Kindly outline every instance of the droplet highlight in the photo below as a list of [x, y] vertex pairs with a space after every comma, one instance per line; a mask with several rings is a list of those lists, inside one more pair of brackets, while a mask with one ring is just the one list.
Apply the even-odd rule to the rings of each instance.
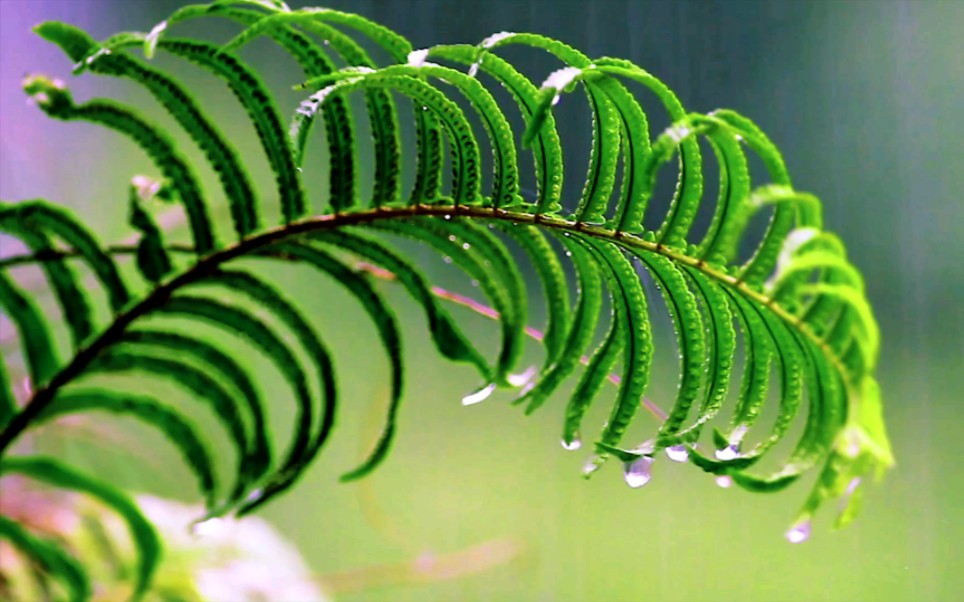
[[669, 459], [675, 462], [687, 462], [689, 455], [687, 448], [683, 445], [677, 445], [675, 446], [667, 447], [664, 451]]
[[736, 445], [730, 445], [724, 448], [716, 450], [715, 455], [718, 460], [723, 461], [729, 461], [734, 460], [740, 457], [740, 453]]
[[784, 534], [788, 542], [796, 544], [805, 542], [810, 537], [811, 531], [811, 522], [808, 518], [795, 524]]
[[582, 446], [582, 441], [577, 437], [571, 441], [567, 442], [564, 438], [561, 442], [563, 448], [568, 451], [574, 451], [580, 449]]
[[491, 383], [462, 398], [461, 402], [463, 406], [470, 406], [481, 402], [485, 400], [495, 391], [496, 387], [495, 383]]
[[642, 456], [636, 460], [631, 462], [624, 462], [624, 468], [623, 473], [626, 484], [633, 488], [638, 488], [647, 484], [651, 479], [651, 466], [654, 459], [650, 456]]

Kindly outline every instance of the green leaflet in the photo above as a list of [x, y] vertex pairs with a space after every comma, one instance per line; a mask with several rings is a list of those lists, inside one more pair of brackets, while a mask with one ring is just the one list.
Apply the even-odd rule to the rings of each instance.
[[3, 362], [0, 362], [0, 429], [6, 427], [7, 423], [17, 412], [17, 406], [16, 402], [7, 371]]
[[456, 361], [466, 361], [473, 364], [483, 377], [491, 378], [491, 370], [486, 361], [461, 331], [447, 310], [432, 293], [429, 281], [425, 275], [410, 263], [397, 251], [378, 239], [359, 232], [346, 230], [339, 232], [328, 232], [320, 233], [313, 238], [317, 240], [351, 252], [389, 271], [423, 307], [435, 345], [443, 356]]
[[[41, 262], [41, 267], [57, 299], [70, 330], [74, 347], [79, 349], [93, 331], [91, 309], [88, 297], [82, 292], [73, 269], [60, 257]], [[0, 205], [0, 232], [12, 233], [19, 238], [37, 255], [51, 255], [54, 250], [51, 240], [44, 231], [32, 228], [18, 213]]]
[[137, 245], [136, 260], [139, 271], [150, 282], [156, 284], [171, 272], [172, 268], [171, 260], [164, 246], [162, 234], [154, 219], [143, 207], [135, 188], [131, 186], [129, 196], [129, 223], [133, 228], [141, 233], [141, 238]]
[[[600, 244], [584, 236], [582, 241], [605, 262], [606, 267], [603, 271], [613, 291], [614, 320], [622, 321], [624, 341], [623, 348], [624, 368], [617, 400], [598, 442], [605, 448], [612, 448], [619, 444], [639, 405], [648, 382], [653, 352], [653, 345], [648, 313], [645, 309], [647, 302], [637, 273], [622, 251], [614, 246]], [[605, 459], [605, 455], [596, 458], [595, 468]]]
[[151, 349], [165, 351], [181, 359], [190, 358], [200, 364], [210, 374], [219, 375], [221, 383], [228, 383], [243, 399], [251, 417], [252, 431], [252, 440], [254, 460], [261, 473], [253, 476], [260, 477], [269, 467], [271, 455], [262, 400], [251, 378], [239, 364], [227, 353], [213, 344], [196, 337], [191, 337], [174, 332], [145, 329], [127, 331], [122, 338], [122, 342]]
[[[540, 407], [565, 378], [569, 376], [575, 369], [583, 352], [591, 343], [602, 306], [603, 291], [599, 265], [593, 261], [585, 248], [566, 235], [561, 238], [575, 267], [578, 280], [578, 298], [565, 346], [558, 360], [542, 372], [536, 382], [516, 400], [516, 403], [528, 402], [526, 409], [527, 415]], [[576, 417], [567, 414], [566, 426], [573, 438], [566, 442], [571, 445], [579, 425]]]
[[257, 348], [273, 362], [283, 376], [295, 395], [298, 408], [293, 438], [284, 465], [287, 469], [300, 464], [309, 446], [313, 412], [311, 397], [305, 372], [300, 362], [277, 334], [246, 311], [208, 298], [190, 295], [179, 295], [157, 309], [159, 313], [189, 317], [211, 324], [245, 340]]
[[91, 585], [88, 577], [82, 566], [53, 541], [32, 535], [17, 522], [0, 515], [0, 538], [6, 539], [16, 548], [29, 557], [46, 571], [63, 581], [71, 593], [70, 599], [74, 602], [83, 602], [89, 599], [91, 594]]
[[[101, 46], [83, 30], [63, 23], [45, 22], [34, 29], [40, 36], [58, 45], [71, 59], [94, 73], [128, 78], [144, 86], [169, 112], [200, 147], [219, 177], [228, 200], [237, 234], [242, 237], [258, 228], [257, 201], [247, 173], [243, 168], [237, 152], [227, 138], [201, 108], [195, 98], [177, 81], [120, 50], [122, 45], [109, 43]], [[135, 36], [129, 39], [129, 44], [136, 44], [140, 40]], [[100, 51], [110, 49], [110, 53]]]
[[47, 408], [37, 419], [38, 423], [56, 419], [61, 416], [83, 412], [100, 410], [133, 417], [159, 429], [173, 445], [178, 447], [185, 462], [196, 476], [200, 491], [204, 496], [207, 507], [213, 510], [216, 500], [216, 479], [209, 449], [192, 424], [178, 412], [150, 397], [128, 393], [120, 394], [112, 390], [74, 390], [58, 395], [56, 402]]
[[341, 284], [358, 299], [372, 320], [377, 330], [391, 367], [391, 389], [388, 414], [385, 427], [371, 454], [360, 466], [342, 475], [341, 481], [350, 481], [363, 477], [376, 468], [386, 457], [394, 436], [403, 386], [403, 371], [401, 353], [401, 340], [397, 320], [380, 295], [367, 280], [340, 262], [331, 255], [316, 248], [291, 243], [276, 246], [272, 250], [296, 260], [305, 262], [330, 276]]
[[679, 431], [697, 397], [703, 378], [706, 342], [703, 320], [698, 308], [696, 297], [690, 289], [680, 269], [663, 256], [644, 252], [639, 254], [639, 258], [661, 290], [675, 328], [680, 360], [681, 372], [677, 399], [658, 435], [658, 446], [662, 446]]
[[157, 533], [133, 502], [126, 494], [103, 481], [91, 478], [51, 458], [35, 456], [33, 457], [7, 457], [0, 464], [0, 473], [18, 473], [55, 486], [83, 492], [93, 496], [116, 511], [126, 523], [138, 551], [139, 558], [136, 585], [133, 599], [138, 600], [146, 593], [152, 575], [160, 559], [161, 546]]
[[[236, 270], [224, 270], [214, 274], [207, 282], [225, 287], [244, 294], [275, 314], [306, 351], [312, 362], [318, 375], [323, 407], [318, 429], [303, 455], [297, 458], [292, 453], [277, 477], [269, 482], [254, 499], [247, 501], [241, 512], [248, 512], [290, 486], [325, 443], [334, 424], [336, 410], [337, 394], [331, 354], [316, 331], [294, 305], [283, 296], [281, 292], [263, 280], [247, 272]], [[292, 449], [299, 448], [304, 444], [301, 437], [310, 431], [312, 419], [310, 413], [299, 416], [301, 424], [297, 425], [299, 436]], [[299, 386], [298, 393], [304, 404], [308, 399], [308, 393]], [[288, 379], [296, 378], [301, 384], [303, 375], [292, 372]], [[273, 351], [273, 357], [280, 358], [286, 354]]]
[[546, 325], [543, 341], [546, 353], [543, 370], [558, 360], [565, 344], [564, 338], [568, 329], [569, 292], [564, 269], [556, 253], [546, 239], [537, 228], [532, 226], [497, 224], [503, 232], [519, 244], [529, 257], [543, 287], [543, 294], [546, 305]]
[[194, 41], [165, 39], [158, 42], [158, 47], [188, 60], [210, 71], [226, 81], [254, 124], [260, 140], [275, 176], [284, 222], [288, 223], [304, 216], [306, 212], [305, 194], [292, 151], [287, 139], [283, 122], [272, 96], [255, 72], [232, 55], [220, 52], [216, 45]]
[[23, 294], [4, 270], [0, 270], [0, 305], [16, 326], [28, 368], [32, 388], [43, 386], [52, 378], [58, 369], [59, 365], [46, 322], [31, 299]]
[[191, 227], [193, 240], [198, 254], [204, 254], [214, 249], [215, 243], [206, 207], [202, 198], [200, 184], [186, 160], [176, 149], [169, 136], [149, 123], [135, 112], [116, 102], [105, 100], [93, 100], [81, 105], [75, 105], [68, 90], [61, 82], [40, 76], [30, 76], [24, 80], [24, 90], [37, 101], [37, 105], [49, 115], [62, 120], [82, 120], [103, 125], [124, 134], [132, 139], [149, 155], [167, 179], [183, 205]]
[[[482, 204], [480, 191], [481, 179], [480, 171], [481, 165], [478, 144], [473, 136], [471, 127], [460, 107], [435, 88], [411, 76], [392, 74], [365, 77], [370, 71], [341, 71], [325, 78], [333, 78], [333, 82], [312, 95], [299, 107], [298, 112], [304, 115], [313, 115], [333, 94], [342, 94], [358, 89], [387, 88], [411, 97], [414, 103], [425, 107], [436, 115], [446, 130], [450, 144], [453, 166], [452, 196], [456, 206]], [[427, 147], [438, 142], [437, 137], [432, 138], [428, 129], [420, 135], [419, 144], [423, 154], [420, 158], [420, 171], [422, 178], [416, 180], [416, 188], [425, 186], [425, 179], [436, 180], [439, 167], [435, 151]], [[435, 200], [427, 188], [421, 192], [425, 197], [416, 199], [416, 202], [431, 202]], [[424, 175], [426, 170], [434, 171], [435, 175]]]
[[[479, 283], [479, 287], [490, 300], [499, 317], [502, 342], [495, 368], [494, 381], [498, 386], [511, 386], [510, 373], [521, 353], [524, 323], [520, 321], [517, 313], [511, 303], [510, 286], [506, 279], [517, 274], [517, 271], [503, 272], [494, 269], [491, 262], [480, 252], [480, 248], [461, 241], [442, 224], [450, 220], [423, 219], [376, 222], [373, 227], [405, 236], [429, 245], [462, 269], [471, 280]], [[516, 283], [514, 287], [518, 290], [520, 285]]]
[[98, 357], [88, 368], [88, 374], [139, 371], [170, 380], [190, 392], [197, 398], [206, 401], [223, 424], [236, 448], [238, 459], [238, 478], [228, 501], [229, 504], [238, 501], [248, 489], [254, 476], [264, 472], [260, 462], [265, 459], [254, 446], [242, 420], [238, 402], [234, 396], [205, 372], [182, 361], [136, 351], [128, 345], [123, 345]]
[[[430, 47], [425, 58], [438, 57], [470, 65], [469, 75], [474, 77], [478, 70], [489, 74], [502, 84], [512, 95], [525, 118], [530, 119], [536, 108], [538, 90], [530, 81], [507, 62], [495, 55], [481, 51], [477, 47], [468, 45], [451, 45]], [[562, 151], [559, 136], [551, 116], [547, 116], [547, 120], [540, 130], [533, 150], [538, 191], [537, 214], [556, 213], [561, 209], [562, 181]]]
[[73, 216], [63, 208], [42, 200], [33, 200], [10, 205], [0, 202], [0, 228], [7, 224], [17, 229], [24, 229], [38, 231], [59, 237], [68, 245], [78, 251], [96, 276], [107, 293], [112, 310], [117, 313], [130, 301], [130, 294], [120, 277], [113, 261], [108, 254], [104, 252], [94, 236]]

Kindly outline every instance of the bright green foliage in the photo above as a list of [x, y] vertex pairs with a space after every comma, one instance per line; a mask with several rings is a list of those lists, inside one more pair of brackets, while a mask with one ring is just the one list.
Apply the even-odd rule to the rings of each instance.
[[[44, 112], [58, 119], [91, 121], [129, 137], [153, 160], [161, 180], [138, 177], [129, 191], [128, 221], [140, 236], [134, 248], [102, 246], [78, 218], [42, 200], [0, 204], [0, 232], [21, 240], [30, 254], [0, 261], [0, 306], [18, 333], [30, 391], [18, 404], [8, 357], [0, 367], [0, 468], [98, 496], [126, 518], [140, 554], [137, 594], [145, 592], [160, 550], [152, 531], [123, 493], [52, 460], [17, 455], [14, 443], [29, 428], [62, 415], [97, 410], [133, 417], [157, 429], [179, 449], [208, 504], [208, 517], [252, 511], [292, 485], [319, 453], [334, 430], [338, 405], [335, 356], [307, 315], [319, 313], [290, 301], [275, 283], [236, 264], [239, 259], [286, 263], [340, 283], [371, 319], [389, 366], [389, 410], [381, 436], [366, 461], [343, 475], [343, 481], [364, 477], [386, 460], [402, 413], [405, 381], [400, 320], [355, 262], [360, 261], [399, 283], [423, 309], [433, 342], [443, 357], [475, 366], [485, 382], [463, 402], [476, 404], [497, 388], [524, 387], [516, 401], [533, 413], [588, 359], [567, 405], [561, 440], [567, 449], [578, 449], [587, 410], [609, 379], [619, 382], [608, 419], [596, 437], [587, 475], [615, 455], [632, 487], [644, 484], [660, 451], [757, 492], [782, 489], [819, 464], [823, 468], [788, 538], [798, 542], [808, 533], [810, 516], [830, 497], [850, 499], [837, 523], [852, 521], [862, 494], [861, 479], [893, 464], [881, 414], [881, 395], [874, 376], [880, 337], [860, 276], [837, 237], [824, 231], [819, 200], [794, 188], [778, 150], [757, 126], [736, 112], [689, 113], [662, 81], [627, 60], [589, 57], [560, 42], [533, 34], [498, 33], [475, 45], [446, 45], [415, 51], [403, 37], [360, 16], [322, 9], [290, 10], [284, 3], [265, 0], [222, 0], [183, 8], [148, 33], [121, 33], [101, 44], [69, 24], [45, 23], [36, 32], [62, 49], [81, 72], [124, 77], [143, 85], [186, 131], [219, 176], [237, 238], [227, 244], [217, 239], [209, 217], [216, 208], [172, 137], [130, 108], [105, 99], [76, 104], [64, 83], [38, 75], [26, 77], [23, 88]], [[215, 121], [181, 83], [148, 64], [154, 53], [167, 53], [196, 64], [227, 84], [249, 116], [275, 178], [275, 190], [256, 193], [249, 173]], [[447, 311], [445, 294], [384, 235], [414, 240], [437, 252], [477, 283], [500, 327], [497, 357], [486, 359]], [[102, 373], [138, 373], [174, 382], [204, 404], [226, 431], [237, 454], [233, 488], [219, 492], [212, 448], [188, 418], [155, 398], [75, 385], [83, 376]], [[649, 441], [625, 441], [644, 396], [655, 354], [646, 283], [658, 287], [676, 334], [680, 376], [677, 397]], [[242, 341], [277, 368], [297, 409], [287, 451], [279, 456], [267, 422], [263, 383], [229, 350], [181, 329], [186, 321], [206, 324]], [[563, 154], [551, 107], [577, 88], [584, 89], [593, 117], [592, 151], [580, 199], [562, 198]], [[300, 64], [310, 95], [287, 120], [258, 75], [236, 53], [258, 36], [268, 36]], [[81, 600], [90, 593], [84, 571], [63, 550], [0, 516], [0, 533]], [[517, 257], [527, 260], [540, 283], [546, 315], [544, 363], [530, 380], [518, 374], [528, 316], [527, 287]], [[323, 122], [330, 179], [324, 212], [313, 216], [301, 178], [307, 141], [317, 120]], [[52, 326], [9, 268], [30, 263], [39, 265], [62, 313], [73, 348], [57, 349]], [[221, 16], [244, 26], [225, 47], [168, 36], [179, 22]], [[538, 86], [499, 55], [506, 45], [521, 45], [558, 57], [562, 66]], [[153, 197], [179, 204], [189, 220], [191, 244], [169, 246], [150, 212]], [[643, 224], [663, 164], [678, 163], [679, 182], [668, 210], [654, 231]], [[358, 136], [348, 95], [363, 93], [374, 153], [373, 174], [365, 174], [357, 161]], [[652, 138], [648, 120], [627, 82], [653, 93], [673, 123]], [[751, 471], [799, 421], [803, 431], [788, 458], [770, 475]], [[718, 198], [704, 198], [700, 137], [711, 147], [721, 170]], [[751, 216], [763, 209], [773, 214], [749, 261], [737, 262]], [[777, 417], [770, 430], [752, 438], [767, 400], [771, 373], [777, 380]], [[530, 148], [537, 190], [532, 199], [523, 198], [519, 181]], [[415, 155], [414, 184], [409, 194], [402, 190], [402, 152]], [[703, 203], [712, 203], [710, 223], [701, 239], [691, 233]], [[766, 165], [769, 182], [751, 182], [747, 152]], [[395, 64], [378, 67], [363, 47], [367, 42], [382, 47]], [[494, 80], [511, 94], [511, 106], [500, 106], [485, 84]], [[270, 201], [283, 218], [281, 226], [266, 227], [259, 218]], [[119, 268], [123, 255], [134, 254], [141, 282]], [[400, 123], [413, 120], [416, 141], [403, 149]], [[78, 278], [74, 262], [82, 262], [97, 278], [90, 287]], [[394, 95], [411, 98], [414, 116], [398, 112]], [[106, 297], [111, 319], [98, 322], [94, 306]], [[507, 112], [519, 110], [527, 126], [514, 132]], [[727, 424], [703, 433], [713, 418], [728, 414]], [[490, 158], [480, 151], [479, 137], [487, 138]]]

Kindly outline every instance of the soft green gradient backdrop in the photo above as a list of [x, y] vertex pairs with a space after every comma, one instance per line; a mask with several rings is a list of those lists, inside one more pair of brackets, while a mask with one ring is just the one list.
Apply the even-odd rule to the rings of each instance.
[[[282, 276], [338, 348], [344, 411], [332, 445], [297, 489], [263, 513], [296, 542], [319, 574], [412, 559], [424, 552], [446, 553], [503, 536], [527, 542], [522, 559], [457, 581], [366, 590], [344, 595], [344, 600], [812, 600], [947, 601], [964, 599], [961, 546], [964, 539], [964, 403], [964, 305], [964, 204], [964, 36], [964, 2], [437, 2], [328, 2], [366, 15], [408, 36], [417, 47], [444, 42], [475, 42], [498, 30], [530, 30], [558, 37], [592, 54], [629, 57], [663, 79], [693, 111], [729, 106], [755, 119], [783, 150], [797, 187], [823, 197], [827, 227], [842, 234], [856, 264], [862, 269], [885, 336], [879, 373], [898, 466], [879, 487], [869, 488], [864, 515], [845, 532], [829, 532], [829, 507], [806, 545], [789, 546], [781, 535], [809, 485], [770, 496], [721, 489], [694, 468], [658, 461], [653, 482], [641, 491], [625, 488], [613, 465], [588, 483], [578, 476], [583, 454], [565, 453], [557, 443], [565, 392], [528, 419], [498, 396], [477, 407], [461, 408], [459, 398], [477, 384], [469, 369], [443, 363], [431, 349], [417, 308], [393, 291], [399, 313], [407, 317], [408, 391], [395, 451], [383, 467], [363, 484], [338, 485], [335, 477], [357, 460], [380, 416], [370, 409], [384, 398], [385, 362], [369, 326], [344, 292], [325, 283], [307, 285], [297, 271]], [[17, 84], [27, 70], [69, 77], [70, 66], [57, 50], [27, 33], [30, 26], [47, 18], [80, 24], [101, 38], [120, 29], [147, 30], [180, 3], [112, 0], [1, 0], [0, 101], [0, 196], [7, 200], [45, 196], [78, 209], [109, 241], [126, 237], [124, 191], [131, 174], [151, 171], [146, 160], [125, 141], [87, 125], [53, 122], [26, 104]], [[185, 474], [165, 448], [149, 437], [134, 460], [108, 447], [50, 440], [46, 445], [128, 483], [187, 498]], [[240, 112], [224, 88], [192, 69], [177, 68], [213, 104], [241, 149], [255, 150], [254, 136], [242, 129]], [[165, 119], [144, 94], [125, 82], [87, 75], [69, 83], [79, 99], [100, 95], [126, 99]], [[278, 86], [293, 83], [291, 63], [262, 43], [244, 55], [277, 67], [267, 78]], [[673, 394], [675, 373], [659, 375], [649, 395], [658, 401]], [[466, 325], [490, 344], [492, 327], [481, 318], [465, 315]], [[584, 122], [565, 122], [570, 141], [589, 135]], [[380, 523], [368, 519], [359, 498], [374, 498]], [[569, 162], [581, 171], [586, 143], [577, 143]], [[554, 65], [530, 60], [531, 75], [541, 77]], [[280, 406], [272, 417], [277, 425], [291, 414]], [[254, 169], [262, 182], [269, 176], [263, 161]], [[216, 39], [232, 31], [218, 26]], [[436, 259], [440, 279], [449, 277]], [[299, 97], [288, 93], [286, 109]]]

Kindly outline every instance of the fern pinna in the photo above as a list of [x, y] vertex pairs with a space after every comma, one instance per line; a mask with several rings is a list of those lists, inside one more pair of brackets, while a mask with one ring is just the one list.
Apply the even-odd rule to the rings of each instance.
[[[841, 524], [855, 516], [862, 477], [892, 464], [874, 372], [880, 336], [860, 278], [836, 236], [823, 230], [820, 201], [795, 189], [776, 146], [752, 121], [730, 110], [689, 114], [665, 84], [629, 60], [592, 58], [558, 41], [534, 34], [498, 33], [475, 45], [446, 45], [416, 50], [403, 37], [358, 15], [323, 9], [292, 10], [275, 0], [221, 0], [181, 9], [147, 33], [121, 33], [99, 43], [74, 26], [44, 22], [35, 31], [64, 50], [79, 72], [126, 78], [143, 86], [188, 134], [218, 175], [234, 229], [229, 241], [216, 234], [211, 215], [215, 208], [174, 139], [128, 106], [109, 100], [75, 101], [63, 82], [38, 75], [26, 77], [23, 88], [41, 109], [56, 119], [96, 122], [134, 140], [154, 162], [159, 178], [137, 177], [129, 192], [129, 222], [140, 234], [135, 247], [102, 246], [75, 215], [44, 200], [2, 204], [0, 229], [29, 247], [29, 253], [2, 259], [0, 302], [22, 346], [0, 365], [0, 473], [16, 473], [97, 496], [125, 516], [140, 549], [137, 597], [148, 589], [161, 544], [124, 492], [51, 458], [20, 455], [12, 445], [30, 428], [68, 414], [98, 410], [131, 416], [160, 430], [181, 452], [208, 504], [208, 516], [248, 513], [290, 487], [323, 448], [335, 425], [338, 397], [334, 354], [299, 307], [268, 279], [235, 263], [245, 257], [298, 264], [340, 282], [372, 319], [390, 365], [390, 409], [381, 435], [367, 460], [345, 473], [342, 480], [362, 478], [386, 459], [402, 403], [405, 373], [398, 319], [369, 277], [374, 270], [391, 276], [423, 309], [439, 354], [476, 367], [485, 384], [463, 402], [483, 401], [496, 388], [522, 387], [517, 402], [531, 412], [545, 403], [588, 355], [566, 409], [561, 441], [568, 450], [580, 448], [584, 415], [614, 370], [618, 387], [610, 416], [593, 442], [587, 475], [615, 457], [632, 487], [648, 482], [653, 461], [661, 452], [754, 491], [777, 491], [819, 465], [817, 481], [787, 536], [792, 542], [807, 539], [811, 515], [827, 498], [846, 497]], [[262, 201], [230, 140], [184, 85], [131, 52], [140, 47], [148, 60], [156, 53], [175, 54], [225, 81], [250, 118], [277, 184]], [[483, 292], [499, 325], [501, 344], [495, 359], [485, 358], [450, 315], [441, 291], [390, 240], [413, 239], [450, 258]], [[236, 446], [237, 463], [230, 487], [218, 487], [212, 451], [189, 419], [155, 397], [75, 384], [84, 375], [132, 373], [175, 382], [209, 405]], [[247, 374], [226, 349], [182, 329], [150, 327], [164, 317], [209, 324], [253, 346], [285, 377], [298, 412], [289, 448], [279, 455], [273, 449], [256, 374]], [[675, 328], [680, 359], [679, 392], [657, 431], [643, 443], [623, 439], [643, 401], [654, 352], [644, 283], [658, 286]], [[581, 198], [563, 207], [563, 152], [552, 106], [580, 87], [592, 111], [592, 150]], [[297, 59], [310, 95], [286, 121], [260, 78], [235, 52], [259, 36], [268, 36]], [[57, 545], [2, 517], [0, 533], [80, 599], [90, 592], [83, 568]], [[529, 379], [516, 374], [527, 327], [526, 284], [514, 257], [526, 256], [541, 284], [546, 311], [543, 366]], [[72, 348], [59, 350], [35, 299], [12, 277], [12, 267], [38, 265], [59, 303]], [[317, 121], [323, 126], [329, 179], [324, 211], [313, 216], [302, 177], [319, 160], [305, 155], [306, 143]], [[178, 23], [213, 15], [242, 24], [241, 33], [224, 46], [172, 36]], [[550, 53], [562, 65], [538, 87], [499, 54], [512, 44]], [[662, 166], [677, 161], [677, 188], [659, 228], [644, 229], [643, 221]], [[169, 245], [149, 208], [156, 197], [182, 206], [193, 244]], [[651, 140], [646, 114], [627, 83], [647, 89], [668, 113], [672, 126]], [[362, 174], [353, 93], [363, 94], [374, 160], [373, 174]], [[773, 473], [753, 469], [799, 421], [804, 426], [792, 452]], [[717, 199], [704, 200], [700, 138], [710, 146], [721, 169]], [[89, 285], [80, 280], [75, 264], [86, 264], [109, 303], [110, 321], [97, 323]], [[749, 260], [737, 261], [752, 216], [763, 209], [773, 213]], [[523, 197], [520, 186], [523, 149], [531, 149], [537, 192]], [[768, 428], [759, 424], [772, 376], [779, 384], [776, 418]], [[22, 364], [30, 381], [28, 399], [16, 401], [9, 376]], [[701, 203], [713, 203], [711, 224], [700, 238], [691, 233]], [[251, 310], [227, 300], [246, 297], [284, 327], [269, 327]], [[767, 167], [768, 183], [752, 184], [748, 162], [753, 154]], [[414, 185], [402, 188], [402, 153], [415, 154]], [[736, 401], [726, 425], [704, 432], [730, 396]], [[378, 45], [395, 62], [378, 68], [363, 45]], [[516, 106], [497, 103], [485, 82], [503, 86]], [[402, 148], [401, 122], [414, 122], [414, 148]], [[503, 111], [520, 111], [527, 129], [515, 132]], [[266, 224], [262, 212], [276, 202], [283, 223]], [[139, 279], [122, 274], [122, 261], [133, 254]], [[606, 305], [612, 314], [600, 343], [594, 343]], [[399, 97], [410, 98], [411, 115], [395, 106]], [[483, 187], [483, 171], [490, 160], [491, 186]], [[491, 149], [491, 158], [480, 152], [480, 135]], [[756, 444], [743, 443], [756, 430]]]

